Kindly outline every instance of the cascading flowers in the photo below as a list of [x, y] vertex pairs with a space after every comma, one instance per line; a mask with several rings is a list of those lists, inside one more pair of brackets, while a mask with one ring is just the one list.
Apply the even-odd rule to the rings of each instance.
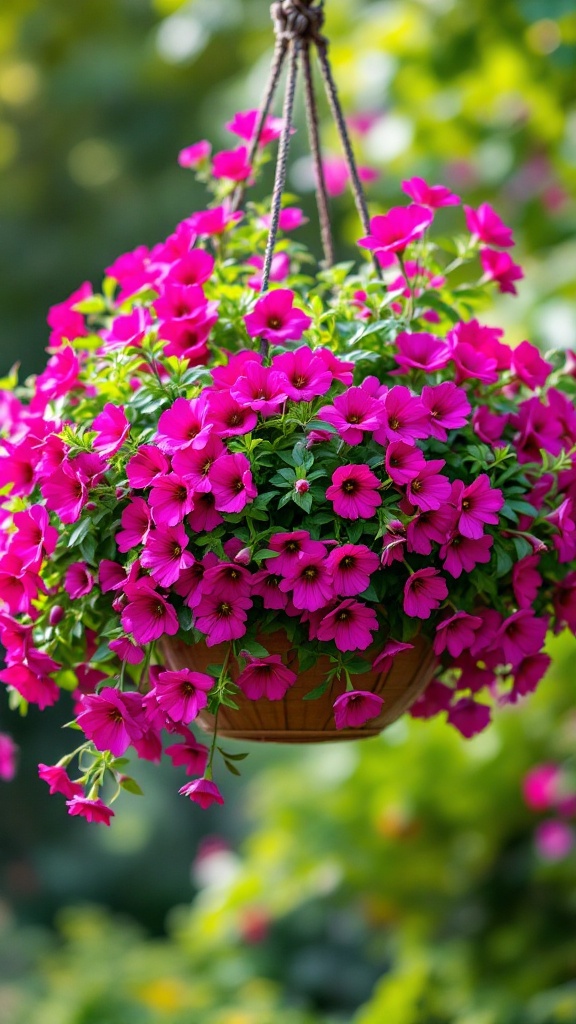
[[[467, 232], [446, 244], [434, 240], [434, 223], [461, 200], [446, 188], [415, 178], [402, 184], [410, 202], [375, 217], [360, 245], [379, 266], [343, 264], [308, 275], [312, 257], [291, 236], [305, 218], [297, 207], [284, 207], [268, 293], [258, 296], [269, 215], [255, 204], [238, 213], [231, 198], [253, 174], [281, 127], [271, 118], [254, 165], [245, 146], [214, 155], [205, 141], [182, 151], [180, 163], [196, 169], [215, 191], [214, 206], [187, 217], [164, 243], [125, 254], [108, 267], [100, 294], [86, 284], [50, 312], [49, 361], [41, 375], [2, 393], [0, 627], [7, 665], [0, 673], [14, 708], [73, 700], [76, 749], [54, 766], [40, 765], [40, 777], [67, 800], [69, 813], [109, 824], [116, 792], [139, 788], [123, 771], [129, 746], [142, 758], [158, 762], [164, 751], [191, 780], [180, 790], [202, 806], [223, 800], [213, 777], [213, 754], [190, 728], [204, 708], [214, 714], [240, 691], [249, 699], [281, 700], [297, 677], [262, 641], [268, 632], [284, 628], [303, 670], [328, 653], [333, 671], [349, 685], [333, 705], [337, 729], [358, 726], [379, 714], [383, 698], [354, 686], [354, 676], [390, 663], [420, 634], [428, 637], [439, 663], [437, 675], [410, 711], [421, 718], [441, 713], [466, 737], [489, 724], [492, 704], [514, 702], [534, 689], [550, 663], [543, 649], [547, 630], [576, 629], [576, 383], [559, 352], [544, 358], [528, 340], [511, 349], [500, 331], [477, 318], [492, 285], [511, 293], [522, 272], [509, 255], [513, 235], [488, 204], [463, 210]], [[170, 637], [227, 651], [208, 672], [165, 669], [161, 647]], [[255, 114], [237, 116], [229, 127], [249, 141]], [[233, 683], [227, 667], [232, 656], [242, 669]]]

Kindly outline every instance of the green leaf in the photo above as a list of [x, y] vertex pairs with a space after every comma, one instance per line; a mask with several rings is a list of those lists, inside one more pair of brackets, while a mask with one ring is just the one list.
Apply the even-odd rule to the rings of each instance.
[[313, 700], [318, 698], [323, 695], [326, 691], [331, 685], [331, 680], [327, 678], [323, 683], [318, 686], [308, 693], [304, 695], [303, 700]]
[[249, 756], [248, 752], [236, 753], [231, 753], [224, 751], [222, 747], [218, 746], [217, 748], [224, 758], [231, 761], [241, 761], [245, 759]]
[[177, 610], [177, 615], [180, 629], [185, 632], [191, 631], [192, 625], [192, 610], [186, 606], [183, 606]]
[[261, 658], [269, 657], [269, 652], [265, 647], [254, 640], [250, 640], [242, 639], [241, 644], [241, 649], [246, 651], [254, 657]]
[[143, 791], [137, 782], [132, 778], [128, 776], [123, 776], [119, 781], [121, 788], [134, 795], [143, 796]]
[[224, 764], [228, 771], [232, 774], [236, 776], [240, 776], [241, 774], [239, 770], [228, 760], [224, 759]]

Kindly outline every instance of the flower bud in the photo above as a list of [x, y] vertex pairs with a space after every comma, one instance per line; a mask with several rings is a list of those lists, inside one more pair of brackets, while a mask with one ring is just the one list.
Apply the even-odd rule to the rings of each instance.
[[310, 485], [308, 481], [304, 479], [300, 479], [295, 481], [294, 486], [295, 491], [299, 494], [302, 494], [308, 492], [310, 488]]
[[243, 565], [247, 565], [250, 563], [252, 555], [250, 547], [243, 547], [238, 551], [234, 557], [234, 562]]
[[57, 626], [62, 620], [64, 616], [64, 609], [61, 605], [56, 605], [51, 608], [49, 615], [49, 624], [52, 626]]

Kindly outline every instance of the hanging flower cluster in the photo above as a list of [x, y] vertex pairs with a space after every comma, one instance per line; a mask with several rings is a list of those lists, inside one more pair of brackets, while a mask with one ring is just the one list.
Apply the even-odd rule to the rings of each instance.
[[[441, 713], [467, 738], [487, 726], [493, 703], [513, 702], [533, 690], [550, 664], [543, 647], [548, 629], [576, 628], [576, 385], [559, 353], [544, 359], [529, 341], [509, 348], [500, 330], [477, 319], [492, 281], [505, 293], [523, 273], [509, 256], [512, 234], [489, 205], [464, 209], [466, 232], [446, 244], [434, 241], [433, 224], [461, 201], [446, 188], [414, 178], [402, 185], [411, 202], [375, 217], [360, 244], [381, 267], [381, 279], [367, 260], [357, 271], [349, 263], [306, 277], [310, 256], [289, 234], [305, 221], [298, 207], [286, 207], [279, 220], [283, 235], [272, 264], [272, 290], [258, 297], [269, 217], [264, 206], [235, 211], [235, 190], [253, 177], [265, 148], [250, 167], [247, 147], [214, 155], [203, 141], [181, 152], [180, 164], [196, 168], [215, 190], [215, 205], [187, 217], [164, 243], [125, 254], [108, 267], [101, 294], [86, 284], [50, 312], [49, 361], [39, 376], [2, 393], [0, 627], [7, 665], [0, 673], [14, 707], [72, 699], [77, 748], [54, 766], [40, 765], [41, 778], [67, 801], [69, 813], [109, 824], [113, 813], [108, 783], [137, 793], [137, 783], [123, 772], [129, 746], [142, 758], [157, 762], [164, 752], [192, 779], [180, 790], [202, 806], [223, 800], [212, 776], [214, 751], [198, 741], [190, 727], [205, 710], [214, 716], [240, 692], [250, 700], [282, 700], [297, 674], [266, 647], [266, 635], [283, 629], [303, 671], [327, 654], [332, 666], [325, 687], [337, 677], [348, 685], [333, 704], [336, 728], [358, 727], [379, 715], [384, 698], [353, 683], [355, 676], [384, 671], [424, 636], [437, 658], [438, 673], [410, 711], [421, 718]], [[208, 671], [166, 668], [165, 652], [173, 640], [215, 649]], [[255, 113], [238, 114], [229, 127], [249, 141]], [[271, 119], [263, 146], [278, 136], [278, 119]]]

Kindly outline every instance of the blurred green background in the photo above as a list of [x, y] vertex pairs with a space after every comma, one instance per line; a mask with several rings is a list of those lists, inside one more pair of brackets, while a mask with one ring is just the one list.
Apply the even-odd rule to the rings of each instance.
[[[553, 761], [570, 768], [576, 734], [573, 637], [553, 644], [554, 668], [537, 697], [500, 713], [495, 729], [467, 743], [441, 723], [400, 723], [377, 740], [325, 749], [253, 750], [240, 779], [229, 780], [225, 809], [202, 813], [177, 796], [175, 772], [137, 769], [145, 798], [123, 797], [112, 830], [69, 819], [36, 776], [36, 763], [59, 757], [57, 725], [66, 721], [66, 709], [53, 709], [18, 722], [0, 706], [0, 729], [10, 729], [22, 748], [18, 778], [1, 786], [0, 1024], [181, 1024], [555, 1024], [576, 1022], [576, 853], [546, 860], [535, 846], [534, 831], [548, 815], [531, 812], [522, 801], [522, 777], [535, 764]], [[98, 286], [104, 267], [122, 252], [157, 241], [206, 199], [193, 177], [175, 164], [178, 149], [206, 136], [220, 149], [236, 145], [223, 126], [235, 110], [256, 107], [272, 51], [267, 0], [3, 0], [0, 15], [0, 371], [19, 361], [24, 375], [42, 369], [46, 310], [88, 279]], [[527, 270], [516, 300], [497, 300], [489, 320], [506, 327], [513, 342], [527, 337], [547, 347], [576, 348], [576, 17], [572, 0], [326, 0], [326, 15], [336, 73], [349, 114], [372, 114], [370, 130], [354, 136], [361, 162], [377, 167], [381, 178], [368, 188], [373, 210], [401, 201], [400, 181], [415, 174], [450, 185], [472, 205], [488, 198], [516, 231], [516, 258]], [[319, 252], [303, 130], [294, 137], [291, 184], [310, 216], [306, 241]], [[343, 253], [348, 253], [359, 227], [345, 195], [332, 201]], [[327, 153], [339, 152], [328, 118], [322, 130]]]

